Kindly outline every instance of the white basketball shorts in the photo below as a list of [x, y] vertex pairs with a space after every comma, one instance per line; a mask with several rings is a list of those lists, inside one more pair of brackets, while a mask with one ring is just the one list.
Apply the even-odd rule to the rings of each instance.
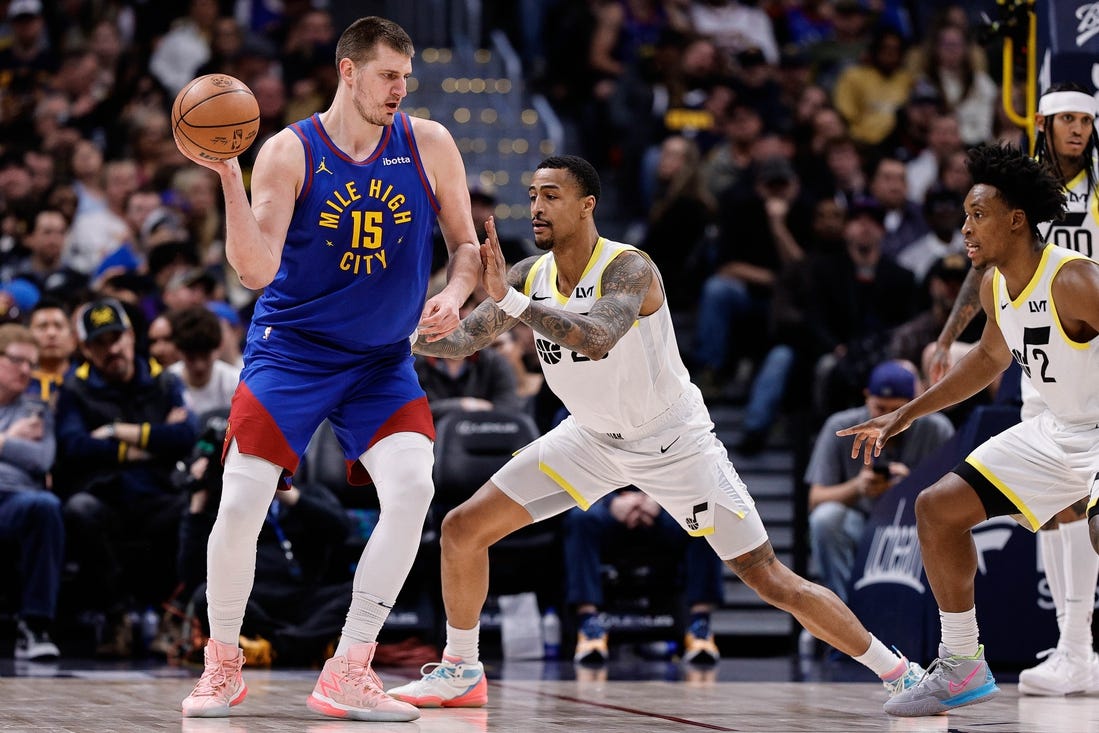
[[730, 560], [763, 544], [768, 537], [746, 487], [729, 460], [727, 450], [717, 438], [706, 408], [700, 403], [682, 423], [670, 425], [645, 438], [624, 440], [580, 426], [571, 416], [545, 435], [524, 448], [491, 478], [493, 484], [529, 511], [535, 522], [575, 506], [585, 509], [613, 490], [632, 485], [648, 494], [675, 518], [691, 536], [705, 536], [720, 558]]
[[1047, 409], [1035, 417], [1019, 423], [991, 438], [971, 452], [965, 460], [1009, 499], [1020, 511], [1024, 522], [1032, 531], [1036, 531], [1059, 511], [1099, 490], [1099, 425], [1062, 426]]

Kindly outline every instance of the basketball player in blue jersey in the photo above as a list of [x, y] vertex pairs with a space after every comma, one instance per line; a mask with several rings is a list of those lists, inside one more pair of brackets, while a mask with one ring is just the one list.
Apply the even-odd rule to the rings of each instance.
[[[1046, 660], [1020, 673], [1019, 688], [1024, 694], [1054, 696], [1099, 692], [1099, 657], [1093, 649], [1092, 621], [1099, 570], [1099, 555], [1093, 550], [1084, 516], [1086, 502], [1082, 500], [1056, 514], [1038, 533], [1038, 542], [1049, 590], [1056, 610], [1059, 638], [1056, 647], [1038, 655]], [[1074, 83], [1052, 85], [1040, 99], [1036, 122], [1035, 158], [1048, 163], [1059, 177], [1067, 199], [1065, 217], [1059, 221], [1043, 222], [1038, 228], [1041, 240], [1071, 250], [1093, 259], [1099, 258], [1099, 162], [1097, 158], [1096, 99]], [[950, 363], [951, 345], [979, 309], [980, 271], [971, 270], [937, 342], [932, 363], [932, 380], [940, 379]], [[1035, 416], [1045, 408], [1041, 398], [1025, 377], [1020, 385], [1023, 399], [1022, 420]]]
[[421, 679], [389, 691], [391, 695], [419, 706], [473, 707], [487, 702], [487, 688], [478, 649], [479, 615], [488, 591], [488, 547], [513, 531], [576, 506], [585, 509], [612, 490], [634, 484], [661, 504], [692, 535], [705, 537], [718, 555], [767, 602], [790, 612], [815, 635], [870, 668], [894, 695], [919, 680], [924, 670], [897, 655], [869, 633], [834, 593], [795, 574], [777, 560], [753, 501], [717, 437], [700, 392], [690, 380], [679, 354], [661, 277], [649, 258], [633, 247], [599, 237], [593, 217], [600, 190], [599, 178], [590, 163], [572, 155], [545, 159], [531, 177], [530, 208], [536, 245], [547, 253], [524, 260], [507, 272], [492, 219], [487, 222], [488, 241], [481, 246], [485, 287], [490, 296], [446, 339], [414, 344], [416, 352], [443, 357], [467, 355], [490, 345], [496, 336], [521, 322], [534, 328], [545, 380], [571, 413], [561, 424], [522, 450], [468, 500], [447, 515], [442, 526], [442, 586], [447, 618], [447, 640], [442, 661]]
[[[339, 84], [331, 107], [276, 134], [259, 152], [252, 175], [250, 206], [237, 161], [211, 162], [193, 159], [220, 174], [226, 204], [227, 258], [246, 287], [263, 290], [250, 327], [239, 388], [234, 396], [224, 449], [224, 492], [208, 546], [208, 592], [211, 638], [205, 651], [205, 669], [192, 694], [183, 701], [184, 716], [223, 717], [246, 696], [238, 634], [253, 580], [257, 537], [281, 477], [293, 473], [319, 422], [328, 418], [343, 447], [352, 484], [373, 480], [383, 510], [356, 570], [349, 613], [335, 655], [327, 661], [307, 705], [326, 716], [363, 720], [404, 722], [418, 717], [417, 709], [387, 696], [371, 667], [377, 636], [413, 563], [430, 500], [434, 429], [427, 400], [416, 378], [409, 343], [414, 334], [428, 343], [448, 335], [459, 323], [458, 310], [476, 284], [481, 272], [463, 163], [451, 135], [437, 122], [412, 118], [398, 111], [412, 70], [413, 44], [401, 26], [381, 18], [367, 17], [354, 22], [339, 38], [336, 54]], [[433, 227], [437, 220], [450, 252], [449, 283], [425, 304]]]
[[1065, 208], [1065, 192], [1056, 172], [1015, 148], [983, 145], [969, 152], [969, 167], [974, 183], [966, 198], [963, 232], [968, 256], [982, 276], [979, 299], [988, 319], [979, 342], [930, 390], [894, 412], [837, 432], [854, 436], [852, 457], [861, 451], [868, 466], [887, 441], [923, 415], [944, 409], [982, 390], [1015, 359], [1043, 401], [1043, 411], [982, 443], [952, 471], [918, 495], [915, 505], [917, 529], [926, 574], [939, 608], [942, 633], [938, 656], [921, 683], [886, 702], [885, 711], [902, 716], [932, 715], [990, 699], [999, 693], [979, 642], [974, 593], [977, 555], [970, 529], [991, 517], [1012, 515], [1034, 532], [1063, 508], [1099, 495], [1099, 379], [1099, 263], [1073, 251], [1041, 240], [1039, 223], [1060, 220]]

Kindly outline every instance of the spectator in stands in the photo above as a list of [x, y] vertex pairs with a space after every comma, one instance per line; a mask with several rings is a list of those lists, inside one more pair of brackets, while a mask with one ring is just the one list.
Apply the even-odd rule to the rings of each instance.
[[921, 75], [937, 88], [945, 104], [945, 110], [957, 117], [961, 140], [967, 147], [990, 140], [993, 134], [995, 110], [999, 103], [1000, 89], [983, 68], [975, 68], [970, 50], [971, 43], [965, 28], [952, 24], [944, 24], [929, 34], [927, 41], [929, 50], [926, 64], [921, 70]]
[[138, 188], [137, 167], [131, 159], [111, 161], [104, 165], [103, 171], [105, 198], [105, 208], [84, 213], [79, 211], [71, 226], [67, 240], [64, 260], [70, 267], [86, 275], [96, 271], [102, 261], [132, 236], [125, 219], [125, 205], [130, 195]]
[[88, 282], [87, 275], [68, 266], [63, 259], [64, 244], [69, 227], [62, 213], [54, 209], [45, 208], [38, 211], [33, 217], [30, 229], [24, 238], [24, 245], [28, 252], [26, 256], [4, 268], [4, 281], [16, 279], [24, 280], [34, 285], [41, 295], [62, 299], [71, 297], [84, 289]]
[[7, 18], [11, 31], [10, 45], [0, 51], [0, 67], [6, 71], [0, 78], [0, 119], [5, 142], [10, 142], [23, 135], [33, 117], [37, 96], [40, 90], [48, 86], [57, 68], [58, 55], [51, 48], [43, 17], [43, 8], [41, 0], [12, 0], [7, 7]]
[[222, 330], [219, 318], [204, 305], [195, 305], [168, 313], [172, 341], [182, 356], [182, 360], [169, 367], [169, 371], [177, 376], [183, 383], [185, 403], [193, 413], [200, 416], [214, 410], [228, 410], [234, 393], [239, 383], [241, 369], [217, 358], [222, 339]]
[[217, 355], [220, 360], [238, 368], [243, 368], [242, 346], [245, 333], [245, 328], [239, 312], [225, 301], [209, 301], [206, 305], [218, 318], [222, 332], [222, 339]]
[[872, 199], [860, 199], [848, 209], [844, 232], [845, 245], [844, 251], [812, 260], [807, 282], [811, 283], [810, 304], [806, 311], [807, 322], [815, 353], [823, 354], [816, 366], [814, 407], [821, 417], [858, 402], [870, 370], [881, 358], [890, 329], [904, 322], [913, 315], [917, 292], [912, 275], [881, 252], [881, 244], [885, 231], [884, 223], [885, 211]]
[[604, 599], [601, 574], [601, 558], [605, 548], [619, 545], [626, 539], [682, 558], [685, 598], [689, 614], [682, 659], [687, 663], [716, 664], [720, 656], [711, 627], [711, 613], [722, 600], [722, 564], [706, 543], [683, 532], [678, 522], [644, 493], [632, 487], [607, 495], [584, 511], [576, 507], [564, 514], [564, 545], [566, 580], [566, 601], [575, 609], [578, 632], [574, 661], [583, 664], [603, 664], [609, 657], [607, 628], [599, 613]]
[[188, 15], [174, 21], [169, 32], [159, 40], [149, 61], [149, 69], [173, 98], [194, 76], [197, 69], [210, 58], [210, 41], [219, 12], [217, 0], [190, 0]]
[[927, 138], [927, 145], [917, 156], [906, 163], [906, 178], [908, 185], [908, 196], [912, 201], [923, 202], [928, 190], [939, 180], [939, 172], [949, 156], [964, 149], [960, 135], [957, 118], [948, 113], [936, 113], [929, 123]]
[[61, 301], [43, 297], [31, 310], [28, 319], [28, 327], [38, 347], [37, 368], [33, 370], [28, 392], [55, 410], [58, 391], [72, 364], [73, 355], [76, 351], [76, 338], [68, 310]]
[[900, 65], [906, 48], [904, 39], [895, 29], [882, 27], [875, 32], [868, 48], [868, 57], [866, 61], [847, 68], [837, 80], [833, 94], [834, 103], [849, 125], [852, 138], [861, 145], [872, 147], [882, 142], [892, 131], [896, 122], [896, 112], [907, 100], [913, 81], [911, 74]]
[[[59, 458], [55, 471], [55, 488], [65, 499], [64, 509], [69, 541], [68, 556], [79, 564], [86, 601], [107, 614], [111, 631], [99, 651], [106, 654], [129, 654], [131, 634], [126, 615], [132, 604], [159, 605], [176, 584], [175, 563], [179, 522], [187, 499], [174, 490], [170, 477], [177, 461], [189, 455], [197, 434], [191, 414], [185, 406], [180, 381], [157, 365], [135, 355], [135, 335], [125, 310], [117, 300], [103, 299], [86, 304], [77, 317], [81, 346], [87, 361], [67, 375], [58, 400], [57, 431]], [[136, 575], [123, 579], [123, 567], [136, 571]]]
[[[775, 281], [783, 265], [802, 259], [804, 252], [799, 241], [807, 240], [810, 211], [806, 202], [800, 198], [800, 183], [792, 166], [786, 158], [771, 157], [755, 166], [753, 187], [745, 198], [737, 200], [735, 191], [728, 192], [721, 206], [717, 271], [706, 280], [698, 307], [695, 343], [695, 362], [699, 369], [698, 384], [708, 397], [721, 395], [721, 371], [735, 364], [734, 358], [761, 356], [750, 348], [761, 341], [757, 336], [744, 336], [759, 333], [758, 325], [767, 323]], [[728, 344], [735, 344], [738, 350], [735, 354], [730, 352]]]
[[895, 158], [883, 157], [878, 160], [871, 178], [869, 190], [870, 194], [884, 210], [885, 214], [884, 220], [885, 232], [881, 247], [883, 253], [895, 259], [911, 244], [928, 232], [928, 226], [924, 218], [920, 205], [910, 200], [907, 190], [906, 170], [904, 163]]
[[749, 174], [752, 161], [752, 148], [763, 129], [763, 119], [754, 107], [735, 99], [725, 111], [718, 126], [723, 137], [708, 153], [702, 166], [702, 174], [709, 194], [716, 200], [721, 198], [722, 194]]
[[[816, 181], [815, 192], [821, 197], [831, 197], [840, 202], [845, 210], [853, 206], [856, 201], [869, 197], [867, 176], [863, 168], [863, 159], [854, 141], [850, 137], [844, 136], [827, 140], [823, 145], [823, 152], [830, 185], [822, 186], [823, 181]], [[827, 114], [833, 110], [821, 110], [818, 115]]]
[[176, 346], [173, 338], [171, 321], [168, 314], [160, 314], [150, 323], [147, 330], [147, 335], [149, 355], [163, 368], [168, 369], [182, 360], [182, 355]]
[[177, 311], [193, 306], [203, 306], [214, 296], [216, 283], [212, 275], [205, 269], [193, 267], [178, 270], [171, 276], [165, 284], [162, 291], [162, 298], [164, 305], [168, 311]]
[[930, 231], [907, 247], [897, 258], [898, 263], [910, 271], [917, 282], [922, 283], [933, 265], [942, 258], [951, 254], [964, 254], [964, 239], [961, 233], [961, 226], [964, 219], [963, 198], [954, 192], [944, 188], [937, 187], [930, 190], [925, 198], [923, 206], [923, 217], [929, 226]]
[[817, 201], [813, 209], [811, 235], [805, 247], [808, 257], [784, 266], [777, 280], [771, 310], [768, 341], [772, 344], [753, 378], [741, 426], [742, 434], [734, 449], [739, 455], [750, 456], [760, 453], [766, 446], [772, 429], [784, 404], [810, 405], [813, 367], [820, 354], [819, 346], [810, 334], [806, 312], [814, 306], [811, 295], [813, 286], [809, 281], [812, 261], [843, 251], [844, 212], [832, 198]]
[[0, 325], [0, 539], [7, 548], [14, 543], [19, 573], [19, 605], [14, 658], [18, 660], [37, 660], [60, 655], [49, 634], [56, 608], [63, 564], [64, 532], [60, 499], [46, 488], [46, 476], [53, 462], [56, 448], [53, 415], [47, 404], [27, 394], [32, 372], [38, 362], [38, 347], [30, 331], [18, 324]]
[[831, 17], [832, 33], [806, 49], [812, 64], [814, 80], [831, 93], [840, 75], [848, 68], [856, 64], [863, 56], [870, 41], [869, 35], [872, 27], [869, 10], [860, 0], [834, 0]]
[[704, 185], [698, 147], [694, 142], [680, 135], [674, 135], [663, 140], [657, 171], [657, 193], [649, 212], [646, 230], [639, 247], [648, 253], [663, 274], [670, 307], [674, 310], [689, 310], [697, 302], [706, 266], [701, 252], [707, 231], [717, 212], [717, 202]]
[[917, 420], [899, 438], [891, 442], [872, 466], [865, 465], [861, 457], [851, 458], [850, 440], [836, 436], [836, 431], [842, 427], [888, 413], [914, 398], [920, 392], [920, 382], [913, 364], [901, 361], [885, 361], [874, 368], [866, 385], [864, 405], [835, 413], [826, 420], [817, 437], [804, 479], [809, 485], [809, 523], [812, 558], [821, 582], [846, 602], [855, 556], [864, 526], [876, 499], [909, 475], [911, 470], [948, 440], [955, 431], [951, 422], [941, 414], [933, 413]]

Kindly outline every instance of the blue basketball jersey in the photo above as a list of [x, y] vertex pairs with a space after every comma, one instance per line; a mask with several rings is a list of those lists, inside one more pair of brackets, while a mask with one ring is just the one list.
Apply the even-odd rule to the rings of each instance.
[[298, 330], [305, 337], [357, 352], [407, 339], [416, 328], [423, 307], [430, 270], [433, 231], [439, 206], [427, 180], [407, 114], [397, 113], [393, 124], [385, 128], [377, 148], [365, 161], [355, 161], [335, 147], [316, 114], [289, 126], [300, 139], [305, 149], [305, 177], [288, 230], [279, 271], [256, 304], [252, 333], [287, 327]]

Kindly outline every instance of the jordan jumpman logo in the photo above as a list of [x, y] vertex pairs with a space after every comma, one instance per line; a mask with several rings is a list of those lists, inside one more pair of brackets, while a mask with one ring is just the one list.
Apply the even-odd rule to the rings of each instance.
[[320, 164], [314, 173], [317, 174], [324, 172], [329, 174], [333, 174], [326, 166], [325, 161], [325, 157], [323, 155]]

